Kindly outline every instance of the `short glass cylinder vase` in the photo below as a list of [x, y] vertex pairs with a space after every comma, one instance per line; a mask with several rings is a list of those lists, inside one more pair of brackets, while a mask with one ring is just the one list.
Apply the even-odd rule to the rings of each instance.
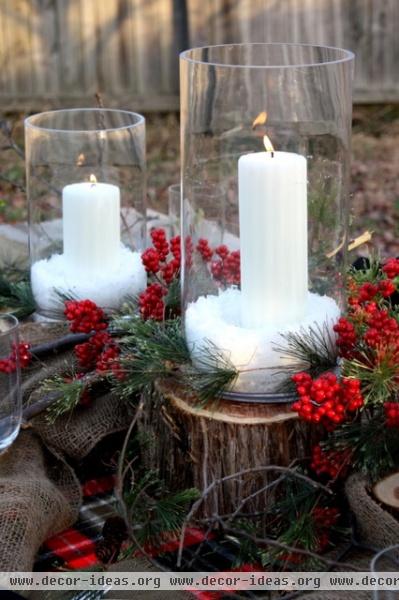
[[34, 115], [25, 120], [26, 170], [29, 207], [29, 234], [32, 288], [39, 316], [53, 319], [62, 318], [64, 298], [89, 299], [106, 309], [117, 309], [126, 297], [135, 295], [146, 287], [146, 274], [141, 262], [140, 253], [145, 245], [146, 224], [145, 219], [145, 118], [129, 111], [101, 109], [72, 109], [52, 111]]
[[4, 451], [11, 445], [18, 435], [20, 428], [22, 416], [20, 373], [19, 323], [16, 317], [10, 314], [0, 314], [0, 425], [0, 454]]
[[[182, 225], [183, 247], [182, 282], [183, 319], [186, 337], [194, 361], [205, 369], [213, 355], [216, 362], [227, 358], [240, 373], [227, 396], [238, 401], [288, 402], [292, 395], [287, 386], [291, 375], [307, 366], [290, 342], [309, 336], [322, 336], [334, 352], [335, 336], [333, 329], [344, 305], [345, 269], [348, 234], [348, 210], [352, 101], [353, 53], [341, 49], [297, 44], [235, 44], [191, 49], [181, 54]], [[209, 203], [197, 190], [212, 186], [226, 190], [218, 202]]]

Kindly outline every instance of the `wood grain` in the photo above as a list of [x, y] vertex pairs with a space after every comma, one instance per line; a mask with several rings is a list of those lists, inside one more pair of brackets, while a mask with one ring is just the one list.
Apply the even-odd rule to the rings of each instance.
[[177, 0], [0, 0], [0, 109], [39, 110], [46, 106], [75, 105], [94, 105], [94, 93], [100, 90], [106, 105], [137, 110], [168, 110], [178, 108], [178, 53], [186, 47], [218, 43], [283, 41], [328, 44], [347, 48], [356, 52], [355, 102], [399, 102], [399, 35], [399, 2], [395, 0], [290, 0], [187, 0], [187, 15]]

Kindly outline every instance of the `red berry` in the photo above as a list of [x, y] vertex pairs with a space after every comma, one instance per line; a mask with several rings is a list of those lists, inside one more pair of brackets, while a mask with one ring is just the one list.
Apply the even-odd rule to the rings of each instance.
[[201, 255], [203, 259], [205, 262], [209, 262], [211, 259], [213, 255], [213, 251], [209, 245], [209, 243], [206, 239], [200, 238], [197, 245], [197, 250]]
[[158, 252], [153, 248], [148, 248], [143, 252], [141, 257], [143, 265], [148, 273], [158, 273], [160, 266], [160, 256]]
[[396, 290], [395, 286], [390, 279], [386, 279], [388, 280], [383, 280], [379, 282], [378, 286], [378, 290], [381, 295], [385, 298], [387, 298], [394, 294]]
[[165, 306], [163, 298], [167, 293], [167, 289], [158, 283], [153, 283], [147, 287], [147, 289], [142, 292], [139, 297], [139, 303], [140, 313], [145, 320], [150, 318], [157, 320], [163, 320], [165, 315]]
[[395, 258], [389, 258], [385, 263], [382, 269], [382, 271], [386, 274], [389, 279], [393, 279], [398, 276], [399, 276], [399, 259]]
[[151, 230], [151, 237], [153, 245], [159, 256], [159, 260], [162, 262], [165, 261], [169, 253], [169, 245], [166, 239], [166, 234], [164, 229], [160, 228]]
[[399, 428], [399, 402], [384, 402], [384, 409], [386, 420], [386, 426], [390, 428]]
[[350, 413], [354, 412], [363, 405], [363, 400], [360, 389], [360, 381], [343, 378], [339, 384], [336, 377], [333, 373], [327, 373], [312, 381], [311, 376], [304, 374], [300, 374], [294, 375], [293, 379], [296, 385], [299, 400], [293, 404], [293, 408], [303, 420], [315, 423], [321, 423], [329, 430], [334, 429], [337, 425], [350, 417]]
[[70, 326], [71, 332], [89, 333], [92, 331], [100, 331], [108, 328], [103, 310], [90, 300], [86, 300], [74, 301], [65, 301], [65, 308], [64, 313], [67, 319], [71, 322]]

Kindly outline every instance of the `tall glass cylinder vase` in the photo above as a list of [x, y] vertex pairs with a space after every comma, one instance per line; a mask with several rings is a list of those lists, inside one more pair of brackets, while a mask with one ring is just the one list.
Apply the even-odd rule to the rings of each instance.
[[38, 314], [50, 318], [61, 317], [64, 298], [90, 299], [105, 309], [118, 308], [125, 297], [134, 295], [146, 287], [146, 274], [139, 258], [145, 243], [145, 120], [140, 114], [120, 110], [91, 109], [53, 111], [34, 115], [25, 120], [27, 187], [28, 185], [31, 281]]
[[[345, 262], [347, 245], [353, 57], [350, 52], [335, 48], [289, 44], [241, 44], [192, 49], [181, 54], [182, 232], [184, 239], [182, 277], [184, 328], [193, 358], [200, 365], [209, 364], [209, 356], [228, 359], [241, 373], [230, 393], [230, 398], [275, 400], [283, 398], [287, 373], [307, 367], [289, 353], [288, 340], [294, 336], [319, 335], [334, 345], [334, 327], [343, 306]], [[197, 190], [217, 186], [225, 190], [219, 201], [210, 203]]]

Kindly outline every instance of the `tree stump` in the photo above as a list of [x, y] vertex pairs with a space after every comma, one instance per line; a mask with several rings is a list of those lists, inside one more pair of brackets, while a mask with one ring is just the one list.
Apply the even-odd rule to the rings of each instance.
[[[288, 466], [310, 454], [310, 449], [316, 437], [314, 428], [299, 420], [296, 413], [292, 412], [290, 404], [270, 404], [233, 402], [228, 400], [219, 400], [211, 406], [201, 407], [197, 398], [184, 392], [175, 385], [158, 385], [159, 399], [146, 411], [139, 424], [139, 430], [147, 441], [149, 436], [153, 441], [147, 444], [144, 459], [148, 468], [157, 470], [170, 489], [179, 490], [189, 487], [195, 487], [202, 493], [209, 488], [198, 512], [202, 516], [223, 515], [232, 513], [239, 508], [246, 512], [264, 511], [266, 506], [271, 504], [275, 495], [271, 489], [264, 490], [265, 486], [280, 476], [282, 472], [261, 470], [264, 466]], [[219, 481], [236, 473], [241, 474], [226, 481]]]

